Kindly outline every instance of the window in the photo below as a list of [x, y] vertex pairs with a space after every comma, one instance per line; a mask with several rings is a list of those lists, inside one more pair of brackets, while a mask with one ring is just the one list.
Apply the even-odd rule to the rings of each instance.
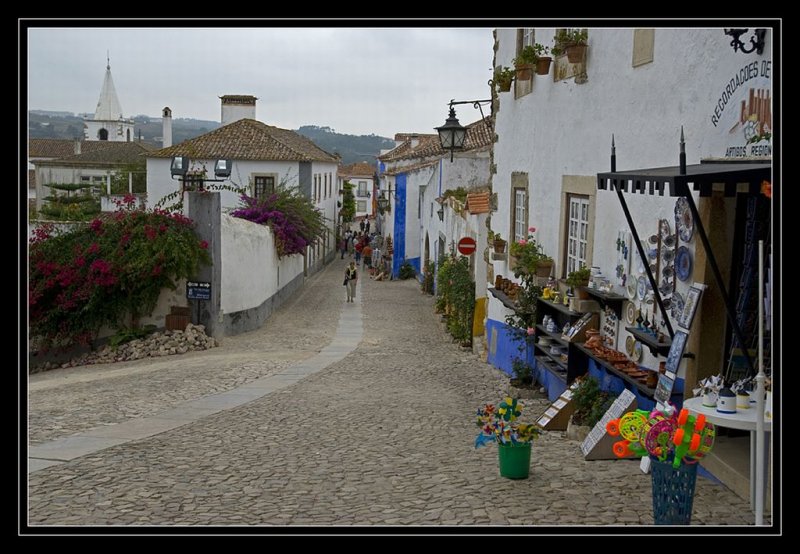
[[101, 183], [105, 181], [105, 178], [102, 176], [93, 176], [92, 179], [92, 181]]
[[[531, 28], [521, 28], [517, 30], [516, 58], [518, 57], [525, 46], [533, 46], [535, 43], [535, 29]], [[514, 85], [515, 99], [528, 94], [532, 91], [533, 82], [533, 78], [526, 80], [522, 80], [515, 78]]]
[[108, 130], [104, 128], [102, 128], [98, 131], [97, 136], [98, 140], [103, 141], [107, 141], [108, 139]]
[[567, 226], [568, 233], [567, 238], [567, 253], [566, 274], [570, 273], [579, 269], [587, 264], [587, 253], [589, 222], [589, 197], [580, 195], [569, 195]]
[[80, 180], [82, 184], [83, 183], [89, 183], [91, 179], [89, 176], [81, 176]]
[[274, 192], [275, 186], [275, 176], [268, 176], [258, 175], [254, 177], [254, 189], [253, 194], [256, 199], [263, 199]]
[[359, 197], [363, 197], [367, 196], [367, 185], [368, 185], [367, 181], [359, 181], [358, 184], [358, 190], [357, 194]]
[[527, 217], [527, 190], [524, 188], [513, 188], [513, 240], [516, 241], [526, 239], [528, 226]]
[[632, 67], [638, 67], [653, 62], [654, 58], [654, 29], [635, 29], [633, 39]]
[[367, 202], [363, 200], [359, 200], [358, 202], [357, 200], [357, 212], [366, 212], [367, 210]]

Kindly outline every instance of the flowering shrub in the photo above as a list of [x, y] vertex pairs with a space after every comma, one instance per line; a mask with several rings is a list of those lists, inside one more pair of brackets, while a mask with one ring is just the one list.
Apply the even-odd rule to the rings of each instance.
[[192, 230], [193, 222], [182, 215], [157, 211], [132, 210], [133, 199], [128, 199], [126, 209], [96, 218], [90, 224], [56, 235], [52, 227], [42, 227], [31, 237], [29, 267], [29, 314], [31, 335], [43, 346], [68, 346], [74, 343], [89, 344], [102, 326], [107, 325], [117, 328], [124, 326], [124, 317], [129, 316], [131, 327], [138, 326], [138, 317], [152, 313], [163, 287], [176, 288], [176, 280], [193, 276], [200, 264], [211, 264], [206, 248]]
[[323, 214], [312, 205], [310, 201], [294, 188], [280, 186], [274, 193], [261, 200], [244, 194], [240, 195], [242, 207], [232, 212], [232, 216], [269, 226], [274, 233], [278, 257], [304, 253], [306, 248], [325, 235], [326, 231]]
[[510, 244], [510, 254], [517, 258], [517, 267], [521, 268], [530, 273], [535, 273], [538, 263], [544, 261], [552, 261], [552, 259], [544, 253], [542, 246], [536, 241], [535, 237], [536, 227], [528, 227], [529, 233], [527, 239], [521, 239]]
[[532, 424], [523, 424], [516, 421], [522, 412], [523, 404], [516, 399], [507, 397], [496, 407], [492, 404], [486, 404], [477, 411], [477, 425], [482, 429], [475, 441], [475, 448], [480, 447], [492, 442], [496, 442], [500, 444], [518, 444], [530, 442], [541, 434], [541, 429]]

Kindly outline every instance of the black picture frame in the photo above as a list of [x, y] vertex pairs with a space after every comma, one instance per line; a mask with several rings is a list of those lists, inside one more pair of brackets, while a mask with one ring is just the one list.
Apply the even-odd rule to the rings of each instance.
[[667, 372], [678, 373], [678, 369], [684, 352], [688, 336], [686, 332], [679, 330], [675, 332], [667, 358], [666, 363], [666, 368]]
[[679, 326], [685, 329], [690, 330], [694, 318], [700, 301], [703, 290], [702, 288], [691, 286], [688, 291], [684, 303], [684, 307], [678, 318], [677, 323]]

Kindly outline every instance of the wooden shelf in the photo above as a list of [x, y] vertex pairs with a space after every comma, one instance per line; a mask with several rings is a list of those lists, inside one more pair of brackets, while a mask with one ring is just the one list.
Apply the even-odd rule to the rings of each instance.
[[658, 342], [655, 337], [642, 331], [635, 327], [625, 327], [625, 330], [632, 334], [637, 340], [649, 348], [652, 354], [655, 355], [667, 356], [671, 346], [671, 339], [666, 335], [663, 342]]
[[640, 392], [649, 398], [653, 398], [655, 392], [655, 388], [650, 388], [621, 371], [616, 368], [610, 363], [608, 361], [597, 358], [592, 351], [588, 349], [582, 344], [575, 344], [574, 346], [588, 357], [595, 361], [598, 365], [602, 366], [605, 370], [637, 388]]
[[517, 311], [517, 307], [513, 300], [507, 295], [501, 291], [490, 286], [488, 289], [490, 293], [503, 303], [506, 307], [512, 310]]
[[583, 287], [587, 294], [599, 300], [600, 304], [603, 306], [609, 305], [617, 316], [618, 320], [622, 318], [622, 306], [624, 301], [629, 299], [625, 296], [620, 295], [613, 293], [605, 293], [593, 288]]
[[566, 373], [555, 371], [549, 367], [544, 363], [541, 362], [544, 360], [549, 360], [553, 358], [542, 356], [537, 356], [537, 367], [540, 363], [542, 365], [540, 366], [551, 374], [555, 376], [566, 384]]
[[549, 352], [549, 348], [542, 347], [535, 343], [533, 348], [537, 349], [557, 364], [566, 371], [567, 369], [567, 364], [561, 361], [560, 357], [554, 355]]
[[547, 331], [545, 327], [541, 324], [537, 324], [536, 329], [545, 335], [551, 338], [560, 344], [564, 346], [568, 346], [569, 342], [563, 339], [560, 333], [554, 333]]
[[571, 317], [581, 317], [585, 313], [572, 310], [562, 304], [557, 304], [543, 298], [537, 299], [544, 304], [558, 311]]

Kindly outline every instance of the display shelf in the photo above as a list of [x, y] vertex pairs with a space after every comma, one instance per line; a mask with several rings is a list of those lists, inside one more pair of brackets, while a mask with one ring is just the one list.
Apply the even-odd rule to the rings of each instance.
[[560, 355], [558, 356], [554, 355], [549, 352], [549, 347], [545, 348], [538, 345], [539, 344], [534, 344], [534, 348], [536, 349], [552, 360], [562, 368], [566, 371], [568, 369], [567, 364], [560, 360]]
[[517, 307], [513, 300], [507, 295], [503, 292], [499, 290], [492, 287], [489, 287], [488, 289], [490, 293], [503, 303], [506, 307], [512, 310], [517, 311]]
[[593, 288], [583, 287], [587, 294], [599, 300], [600, 304], [605, 307], [606, 305], [610, 306], [617, 316], [618, 320], [622, 318], [622, 310], [623, 302], [627, 300], [627, 297], [613, 293], [605, 293]]
[[579, 317], [584, 315], [584, 313], [572, 310], [562, 304], [557, 304], [543, 298], [540, 298], [537, 300], [545, 305], [571, 317]]
[[649, 398], [653, 398], [655, 392], [655, 388], [650, 388], [629, 376], [625, 373], [619, 370], [607, 361], [599, 358], [590, 350], [586, 348], [583, 344], [574, 344], [575, 348], [589, 358], [593, 360], [611, 374], [618, 377], [635, 387], [645, 396]]
[[667, 356], [671, 346], [671, 339], [666, 335], [663, 342], [658, 342], [655, 337], [635, 327], [625, 327], [625, 330], [635, 337], [638, 341], [647, 346], [653, 355]]
[[536, 329], [545, 335], [551, 338], [560, 344], [566, 346], [570, 343], [563, 339], [560, 333], [555, 333], [547, 331], [545, 327], [541, 324], [537, 324]]
[[556, 371], [549, 367], [545, 362], [550, 360], [553, 358], [542, 356], [536, 356], [537, 366], [541, 366], [542, 368], [562, 381], [566, 384], [567, 378], [565, 374], [561, 372]]

